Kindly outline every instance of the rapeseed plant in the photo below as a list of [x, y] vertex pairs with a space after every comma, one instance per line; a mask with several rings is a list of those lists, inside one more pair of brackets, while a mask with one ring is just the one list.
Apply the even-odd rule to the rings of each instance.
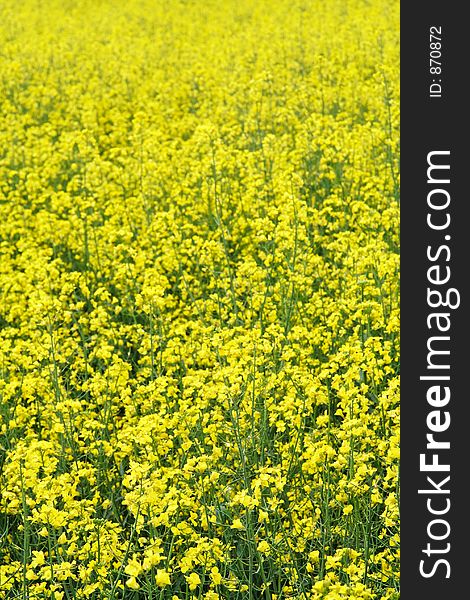
[[320, 600], [398, 598], [399, 564], [399, 122], [398, 3], [381, 0], [259, 0], [102, 0], [5, 2], [0, 21], [0, 255], [0, 471], [0, 599], [139, 599]]

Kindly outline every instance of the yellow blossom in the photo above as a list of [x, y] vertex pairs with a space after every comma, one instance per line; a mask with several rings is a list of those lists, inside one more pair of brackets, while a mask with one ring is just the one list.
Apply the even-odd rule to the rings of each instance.
[[188, 576], [186, 578], [187, 582], [191, 591], [194, 591], [199, 584], [200, 586], [201, 580], [198, 574], [194, 572], [193, 572]]
[[155, 580], [156, 585], [160, 587], [163, 587], [167, 585], [170, 585], [171, 583], [170, 577], [167, 571], [161, 569], [157, 569]]

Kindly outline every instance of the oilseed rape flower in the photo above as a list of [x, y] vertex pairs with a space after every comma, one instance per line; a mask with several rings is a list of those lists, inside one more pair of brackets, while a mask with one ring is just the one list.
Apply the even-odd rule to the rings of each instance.
[[288, 0], [131, 0], [15, 2], [4, 0], [0, 25], [0, 446], [0, 598], [144, 599], [233, 598], [399, 598], [399, 69], [398, 2], [382, 0], [333, 0], [321, 3]]
[[140, 574], [142, 570], [142, 566], [139, 561], [134, 558], [127, 564], [124, 570], [124, 572], [132, 577], [136, 577]]
[[194, 591], [201, 583], [201, 579], [197, 573], [192, 572], [187, 578], [187, 580], [189, 587], [190, 591]]
[[212, 568], [210, 574], [211, 579], [216, 586], [220, 585], [222, 582], [223, 578], [217, 566], [213, 567]]
[[269, 544], [266, 540], [262, 540], [257, 546], [257, 550], [260, 552], [265, 554], [269, 552], [270, 548]]
[[156, 585], [160, 587], [164, 587], [171, 584], [170, 576], [169, 575], [165, 570], [157, 569], [155, 580]]
[[134, 576], [131, 576], [126, 582], [126, 586], [134, 590], [137, 590], [141, 587]]

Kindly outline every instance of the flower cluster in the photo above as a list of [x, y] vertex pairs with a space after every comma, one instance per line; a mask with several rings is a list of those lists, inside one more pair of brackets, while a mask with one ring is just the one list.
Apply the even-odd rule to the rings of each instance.
[[259, 0], [134, 0], [4, 1], [0, 26], [0, 291], [0, 538], [0, 598], [214, 600], [398, 599], [399, 319], [399, 221], [398, 2], [385, 0]]

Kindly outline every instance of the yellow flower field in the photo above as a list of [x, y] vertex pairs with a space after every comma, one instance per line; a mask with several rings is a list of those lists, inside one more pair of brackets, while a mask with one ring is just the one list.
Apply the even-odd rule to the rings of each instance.
[[399, 598], [399, 4], [394, 0], [29, 0], [0, 2], [0, 471], [0, 599], [184, 600], [393, 599]]

